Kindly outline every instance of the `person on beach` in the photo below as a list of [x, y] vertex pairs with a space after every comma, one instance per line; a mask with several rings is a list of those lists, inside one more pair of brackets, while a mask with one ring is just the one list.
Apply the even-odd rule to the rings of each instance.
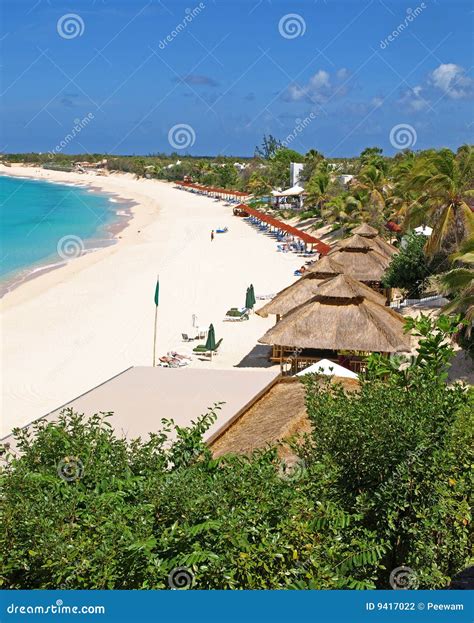
[[211, 233], [211, 243], [214, 239], [214, 230], [212, 230]]

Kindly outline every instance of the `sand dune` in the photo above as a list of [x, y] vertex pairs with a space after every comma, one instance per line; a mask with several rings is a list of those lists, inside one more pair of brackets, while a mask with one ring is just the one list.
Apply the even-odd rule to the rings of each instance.
[[[1, 167], [3, 173], [61, 181], [86, 183], [136, 202], [132, 219], [117, 244], [80, 257], [57, 269], [26, 282], [5, 296], [1, 302], [2, 364], [2, 435], [43, 415], [130, 366], [151, 365], [154, 309], [153, 297], [156, 274], [160, 273], [161, 293], [159, 312], [158, 351], [163, 354], [172, 349], [190, 353], [193, 344], [182, 343], [181, 333], [190, 327], [193, 312], [203, 327], [214, 322], [217, 338], [223, 337], [221, 352], [210, 363], [193, 358], [192, 366], [226, 368], [239, 364], [256, 345], [256, 340], [275, 322], [272, 317], [265, 320], [253, 314], [248, 322], [226, 323], [221, 320], [229, 307], [243, 305], [246, 287], [253, 281], [257, 294], [275, 292], [293, 281], [293, 270], [303, 262], [295, 255], [277, 253], [275, 242], [254, 230], [242, 220], [232, 215], [232, 209], [212, 200], [175, 189], [171, 184], [150, 180], [134, 180], [132, 176], [118, 174], [104, 177], [47, 171], [35, 168]], [[230, 229], [210, 242], [210, 230], [222, 225]], [[264, 359], [250, 357], [251, 365], [259, 365]]]

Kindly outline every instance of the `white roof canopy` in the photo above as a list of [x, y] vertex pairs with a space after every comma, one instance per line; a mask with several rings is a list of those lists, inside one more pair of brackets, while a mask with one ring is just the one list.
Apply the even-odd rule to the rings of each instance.
[[275, 196], [283, 196], [281, 197], [290, 196], [296, 196], [301, 194], [304, 192], [304, 188], [298, 185], [296, 185], [284, 191], [272, 191], [272, 195]]
[[322, 374], [330, 376], [334, 375], [334, 376], [357, 379], [358, 375], [350, 370], [342, 366], [327, 359], [322, 359], [301, 371], [295, 376], [302, 376], [308, 374]]
[[427, 237], [431, 236], [433, 230], [431, 227], [424, 225], [423, 225], [414, 229], [414, 230], [417, 234], [421, 234], [427, 236]]

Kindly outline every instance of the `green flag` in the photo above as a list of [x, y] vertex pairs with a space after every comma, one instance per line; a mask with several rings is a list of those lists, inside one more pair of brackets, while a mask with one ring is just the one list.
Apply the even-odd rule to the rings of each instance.
[[155, 305], [158, 306], [159, 304], [159, 279], [157, 279], [155, 291], [154, 298]]

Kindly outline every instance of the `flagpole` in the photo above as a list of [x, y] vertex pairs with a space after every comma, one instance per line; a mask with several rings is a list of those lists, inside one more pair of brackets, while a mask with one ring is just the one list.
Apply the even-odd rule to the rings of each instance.
[[158, 303], [158, 299], [159, 275], [157, 275], [157, 284], [155, 292], [155, 308], [154, 329], [153, 352], [153, 367], [155, 367], [156, 363], [156, 350], [157, 328], [157, 323]]
[[157, 317], [158, 307], [156, 304], [155, 309], [154, 332], [153, 353], [153, 367], [155, 367], [156, 359], [156, 347], [157, 327]]

